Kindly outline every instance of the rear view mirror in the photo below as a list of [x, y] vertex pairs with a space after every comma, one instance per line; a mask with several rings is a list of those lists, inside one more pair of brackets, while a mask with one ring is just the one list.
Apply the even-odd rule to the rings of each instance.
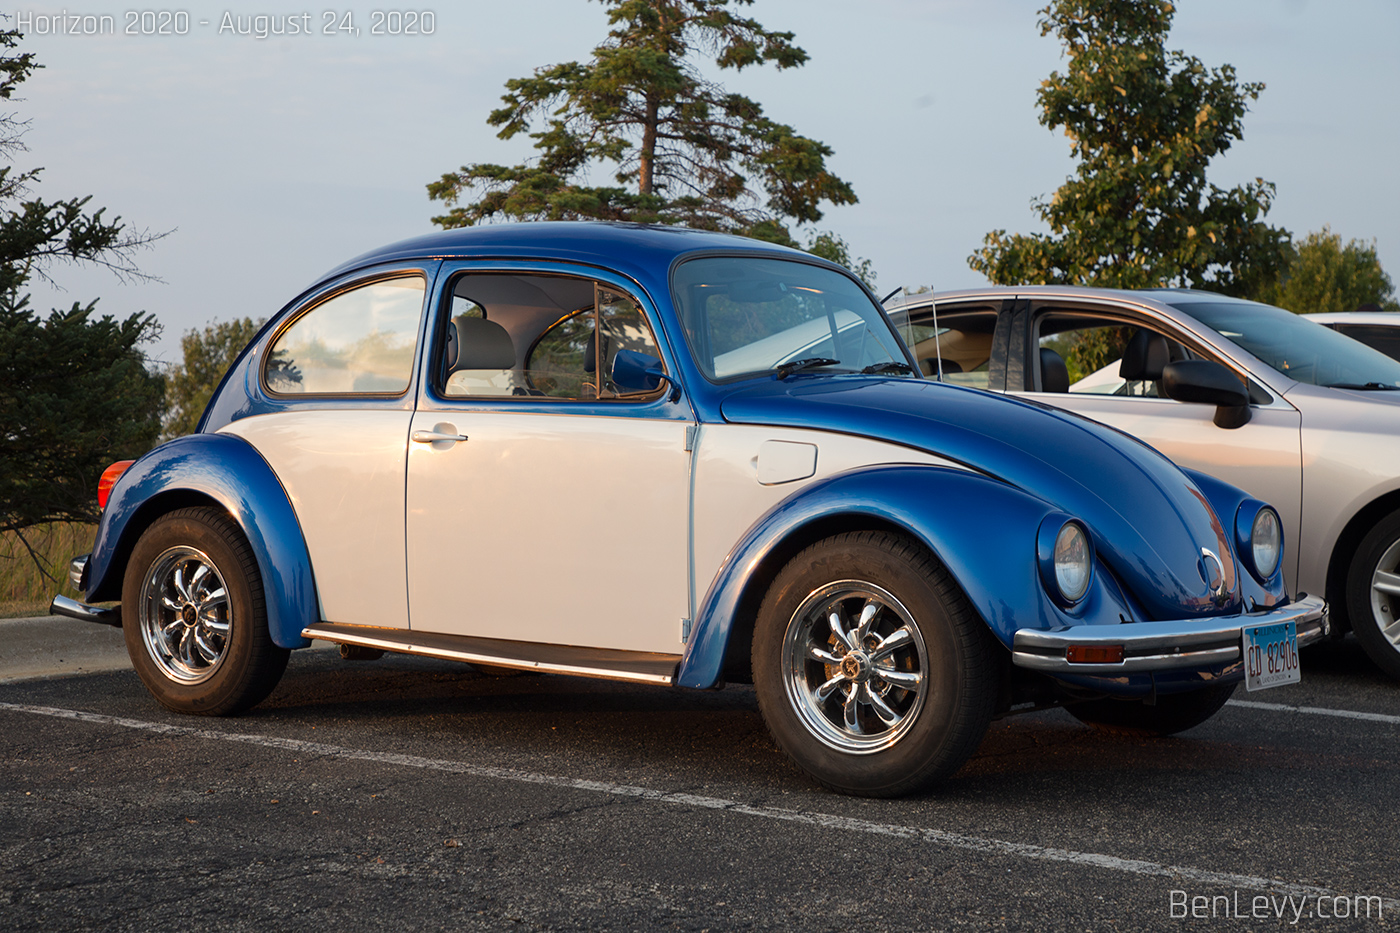
[[1166, 364], [1162, 372], [1162, 388], [1167, 396], [1177, 401], [1217, 405], [1213, 423], [1222, 428], [1231, 429], [1240, 427], [1249, 422], [1251, 415], [1249, 394], [1241, 380], [1222, 364], [1208, 360], [1183, 360]]

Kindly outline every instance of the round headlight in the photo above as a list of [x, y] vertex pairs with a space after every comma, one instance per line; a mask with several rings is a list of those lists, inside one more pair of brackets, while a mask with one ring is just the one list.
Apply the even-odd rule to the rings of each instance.
[[1083, 528], [1075, 522], [1067, 522], [1060, 530], [1055, 540], [1053, 558], [1056, 583], [1064, 600], [1072, 604], [1083, 598], [1088, 589], [1091, 575], [1091, 553], [1087, 536]]
[[1270, 506], [1259, 509], [1254, 519], [1251, 532], [1251, 542], [1253, 565], [1261, 580], [1267, 580], [1278, 566], [1282, 550], [1281, 524], [1277, 514]]

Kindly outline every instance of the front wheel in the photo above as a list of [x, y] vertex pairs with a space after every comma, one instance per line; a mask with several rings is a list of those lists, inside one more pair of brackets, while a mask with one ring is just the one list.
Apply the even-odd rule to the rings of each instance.
[[870, 532], [839, 535], [816, 543], [794, 558], [775, 578], [758, 614], [753, 647], [754, 680], [762, 714], [776, 741], [805, 772], [832, 790], [864, 796], [892, 797], [923, 789], [955, 772], [977, 748], [990, 722], [997, 693], [997, 645], [947, 571], [925, 549], [900, 536]]
[[1400, 678], [1400, 511], [1384, 518], [1363, 538], [1351, 563], [1347, 578], [1346, 591], [1347, 609], [1352, 628], [1366, 653], [1384, 672], [1395, 678]]
[[290, 652], [273, 644], [268, 628], [262, 581], [256, 560], [240, 529], [227, 515], [210, 507], [180, 509], [156, 520], [140, 537], [128, 563], [123, 581], [122, 608], [124, 639], [134, 668], [154, 697], [167, 708], [184, 713], [220, 715], [242, 711], [261, 701], [273, 690], [285, 669]]
[[1235, 684], [1209, 686], [1189, 692], [1159, 696], [1151, 706], [1139, 701], [1112, 699], [1093, 700], [1069, 705], [1064, 708], [1082, 722], [1104, 731], [1121, 734], [1164, 736], [1184, 731], [1208, 720], [1224, 706], [1235, 690]]

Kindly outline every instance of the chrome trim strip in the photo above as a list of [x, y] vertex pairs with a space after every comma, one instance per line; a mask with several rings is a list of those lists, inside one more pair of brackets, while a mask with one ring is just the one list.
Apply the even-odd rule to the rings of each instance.
[[57, 615], [94, 623], [108, 625], [120, 628], [122, 624], [120, 608], [116, 607], [107, 608], [87, 605], [65, 596], [55, 596], [50, 604], [49, 611], [50, 615]]
[[487, 664], [515, 669], [663, 685], [672, 685], [681, 656], [533, 643], [332, 623], [320, 623], [303, 628], [302, 637], [448, 660]]
[[84, 555], [73, 558], [70, 562], [68, 572], [70, 581], [75, 590], [81, 592], [86, 592], [83, 583], [83, 574], [90, 555]]
[[[1329, 631], [1326, 601], [1318, 596], [1305, 596], [1284, 607], [1257, 613], [1201, 619], [1102, 625], [1067, 626], [1056, 630], [1019, 629], [1014, 636], [1012, 659], [1017, 666], [1047, 673], [1115, 674], [1203, 667], [1230, 663], [1241, 658], [1241, 629], [1252, 626], [1294, 621], [1300, 648], [1321, 639]], [[1070, 663], [1064, 656], [1069, 645], [1123, 645], [1125, 657], [1121, 663]]]

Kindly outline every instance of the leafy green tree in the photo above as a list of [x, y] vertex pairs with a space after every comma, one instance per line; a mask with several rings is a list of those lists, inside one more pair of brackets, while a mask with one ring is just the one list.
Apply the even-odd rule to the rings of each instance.
[[1179, 285], [1247, 296], [1276, 277], [1287, 255], [1289, 233], [1263, 223], [1274, 196], [1274, 185], [1261, 179], [1226, 190], [1206, 182], [1207, 163], [1242, 138], [1242, 117], [1264, 87], [1261, 83], [1238, 84], [1231, 65], [1208, 69], [1196, 57], [1163, 49], [1175, 8], [1165, 0], [1056, 0], [1039, 12], [1042, 35], [1054, 34], [1063, 44], [1069, 63], [1064, 73], [1053, 72], [1039, 89], [1040, 122], [1051, 129], [1063, 128], [1079, 167], [1048, 200], [1036, 199], [1032, 207], [1052, 233], [1023, 235], [992, 231], [968, 263], [997, 284], [1066, 284], [1132, 288]]
[[1324, 227], [1322, 231], [1311, 233], [1291, 249], [1283, 272], [1278, 279], [1259, 291], [1257, 298], [1298, 313], [1355, 311], [1362, 305], [1372, 304], [1392, 312], [1400, 310], [1395, 298], [1394, 283], [1381, 266], [1375, 245], [1353, 240], [1344, 245], [1339, 235]]
[[[504, 140], [525, 132], [534, 139], [538, 158], [519, 166], [473, 163], [428, 185], [430, 198], [445, 202], [451, 210], [432, 220], [446, 229], [497, 219], [594, 219], [675, 224], [740, 233], [795, 246], [784, 222], [811, 223], [821, 219], [820, 203], [851, 204], [857, 199], [849, 184], [832, 174], [824, 164], [831, 148], [767, 117], [758, 102], [726, 91], [703, 74], [697, 64], [703, 51], [721, 71], [771, 63], [779, 69], [798, 67], [808, 59], [789, 32], [774, 32], [735, 12], [753, 0], [602, 0], [612, 29], [587, 63], [571, 62], [539, 68], [531, 77], [508, 80], [502, 106], [488, 117]], [[595, 167], [611, 173], [612, 184], [592, 185]]]
[[263, 322], [246, 317], [232, 321], [211, 323], [202, 330], [189, 330], [181, 338], [183, 361], [167, 374], [167, 404], [164, 433], [167, 438], [193, 433], [213, 393], [238, 355], [257, 333]]
[[[95, 301], [41, 316], [29, 307], [28, 284], [35, 275], [46, 280], [55, 260], [103, 265], [125, 277], [144, 278], [131, 261], [131, 253], [155, 239], [149, 233], [130, 233], [118, 218], [105, 219], [102, 210], [87, 212], [88, 198], [47, 201], [28, 195], [40, 169], [17, 172], [9, 164], [0, 169], [0, 413], [0, 530], [21, 533], [34, 525], [66, 521], [96, 521], [96, 479], [111, 461], [139, 455], [150, 447], [159, 433], [164, 380], [147, 368], [143, 345], [159, 334], [154, 317], [140, 313], [123, 320], [95, 314]], [[32, 53], [13, 53], [22, 36], [16, 31], [0, 31], [0, 99], [8, 99], [38, 65]], [[24, 122], [9, 114], [0, 118], [0, 154], [9, 162], [23, 147]]]
[[822, 231], [811, 236], [805, 248], [809, 252], [820, 257], [847, 267], [869, 288], [874, 291], [877, 279], [871, 259], [852, 257], [849, 245], [844, 238], [829, 231]]

